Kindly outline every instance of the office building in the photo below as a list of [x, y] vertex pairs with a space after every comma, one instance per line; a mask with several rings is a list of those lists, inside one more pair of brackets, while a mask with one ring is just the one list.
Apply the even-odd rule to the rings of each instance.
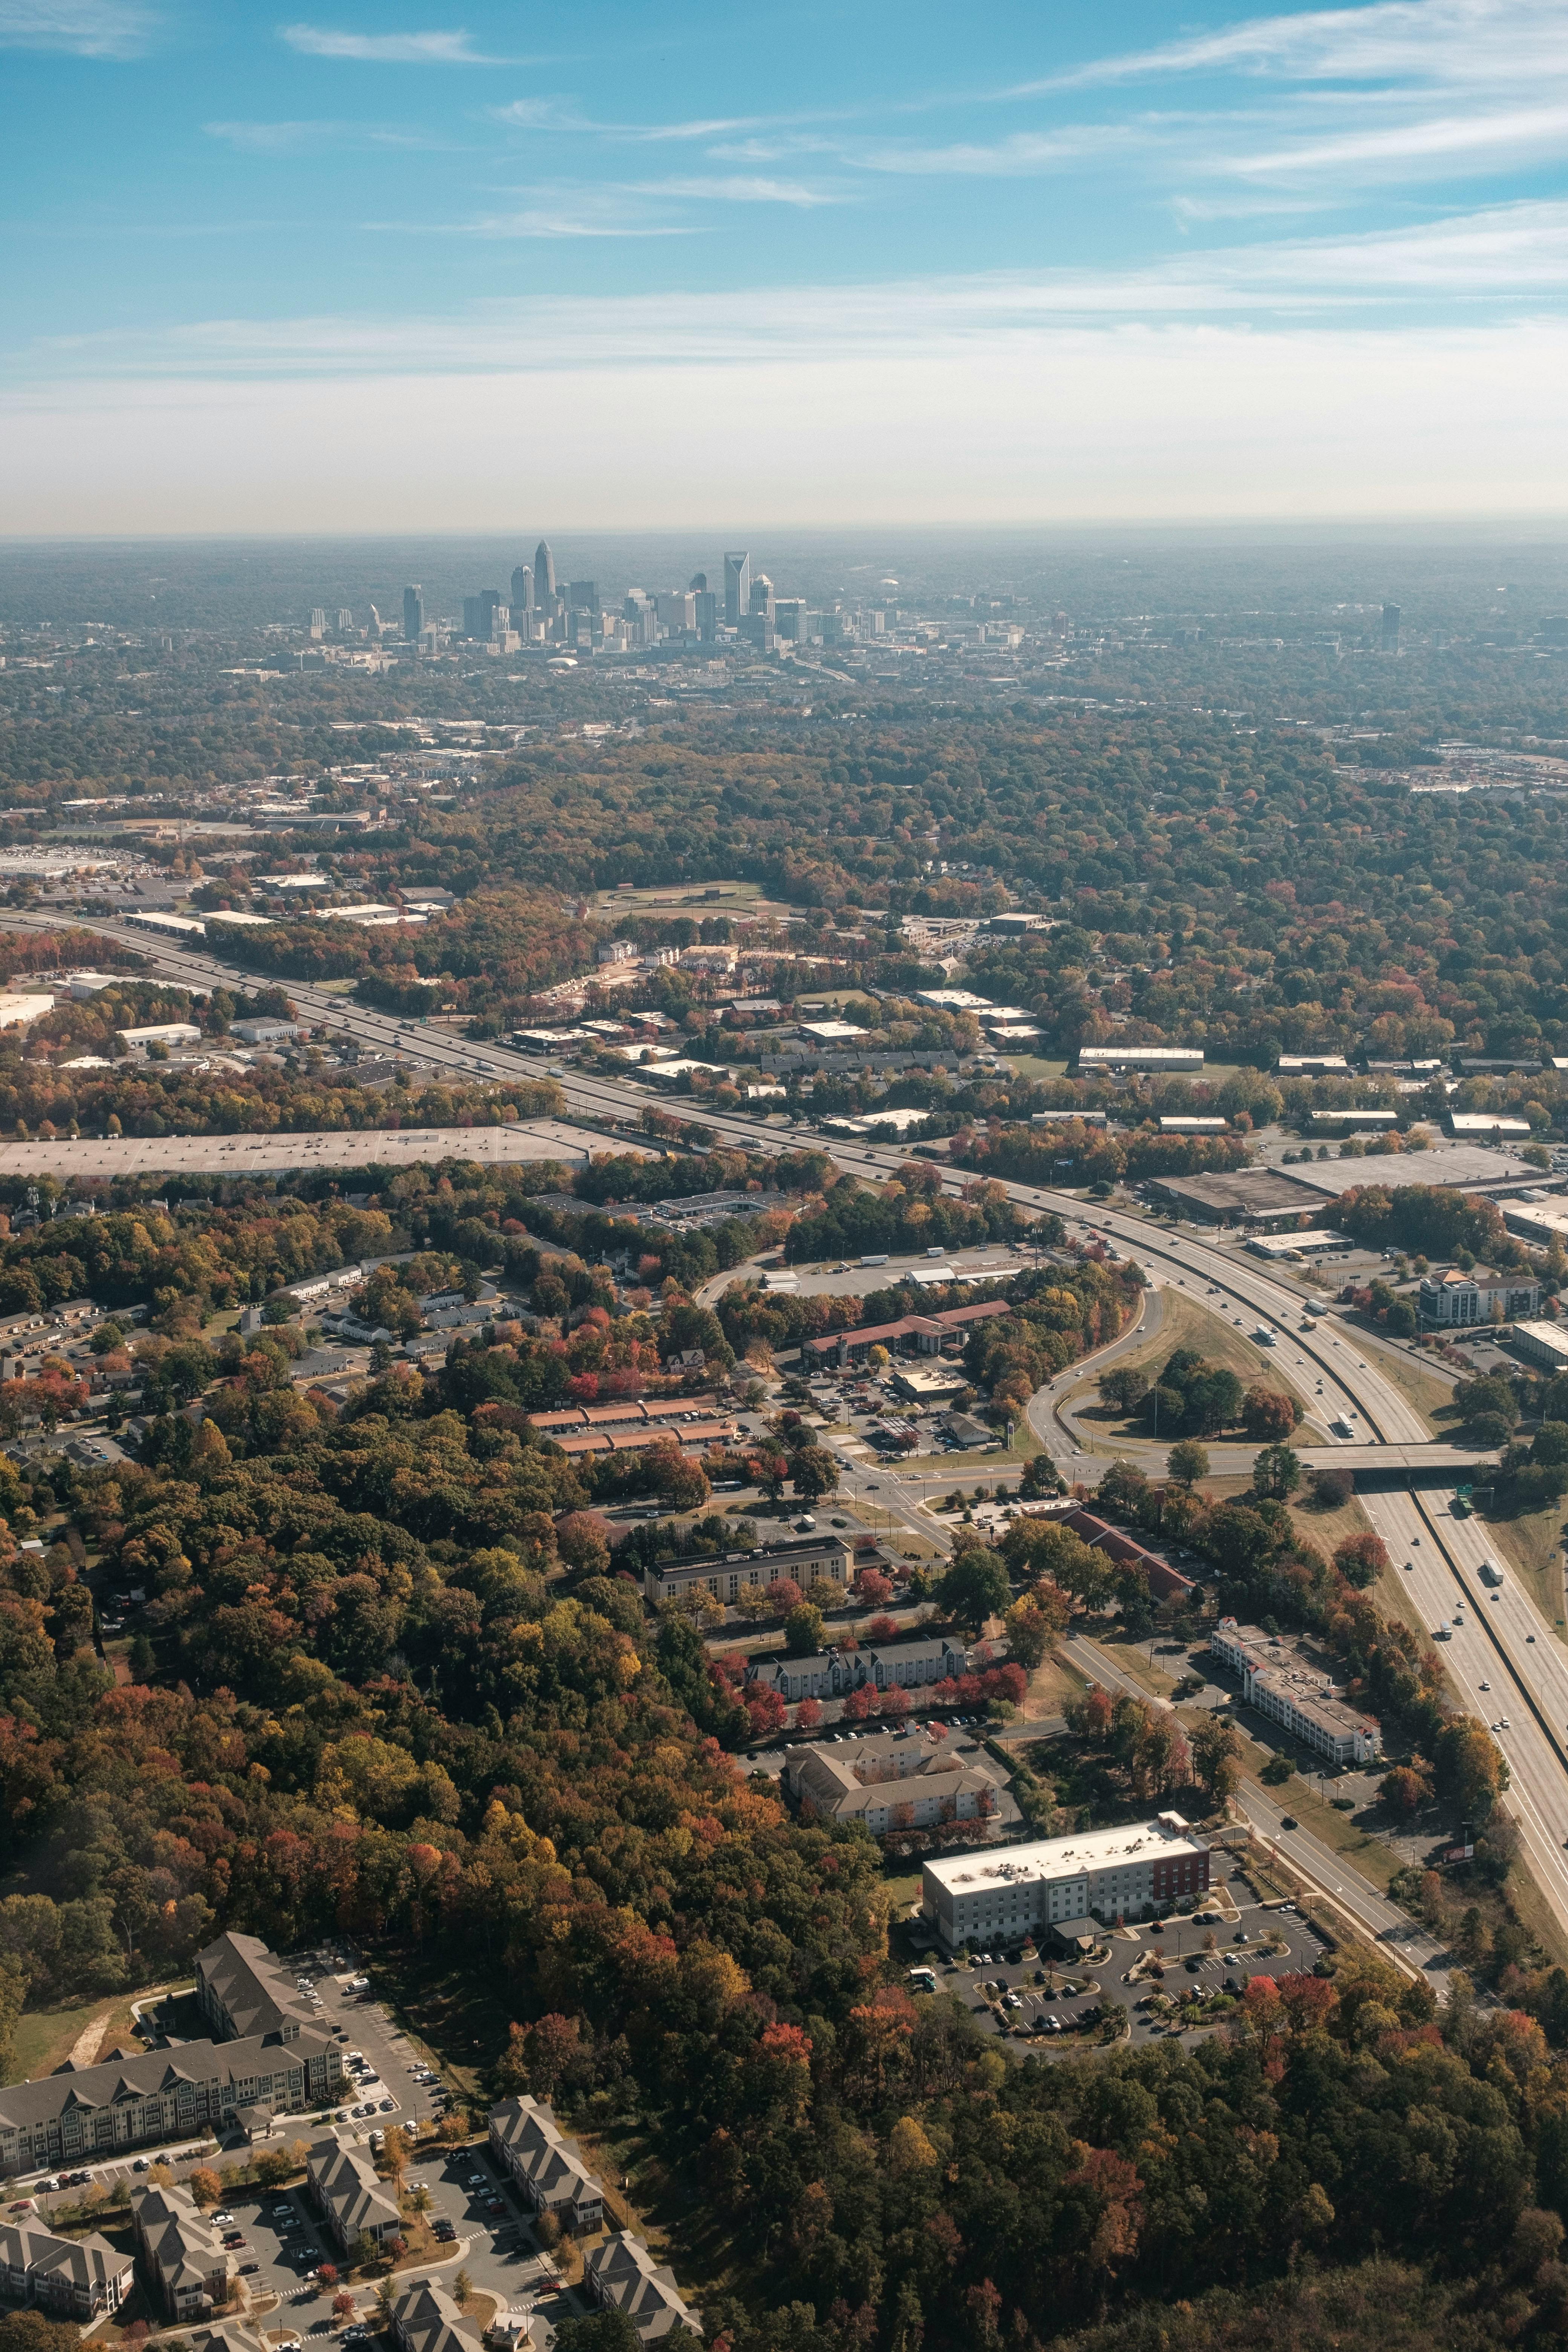
[[353, 626], [353, 617], [351, 608], [338, 608], [336, 615], [336, 629], [341, 635], [352, 633]]
[[525, 564], [521, 564], [513, 569], [510, 578], [511, 612], [521, 625], [532, 611], [534, 577], [531, 568]]
[[533, 587], [536, 606], [548, 614], [556, 602], [557, 587], [552, 552], [548, 543], [542, 539], [536, 549], [533, 565]]
[[751, 570], [749, 551], [731, 551], [724, 554], [724, 619], [727, 626], [736, 628], [750, 610]]
[[804, 1592], [818, 1577], [847, 1589], [854, 1572], [851, 1545], [836, 1535], [821, 1535], [753, 1549], [684, 1559], [666, 1555], [645, 1570], [644, 1594], [656, 1604], [700, 1585], [723, 1604], [734, 1601], [744, 1585], [764, 1590], [784, 1577], [796, 1583]]
[[596, 581], [584, 580], [570, 582], [568, 593], [569, 608], [574, 612], [595, 615], [600, 613], [601, 607]]
[[426, 628], [422, 586], [416, 583], [405, 586], [403, 600], [403, 635], [406, 642], [416, 643]]
[[1381, 649], [1386, 653], [1397, 653], [1399, 649], [1402, 614], [1400, 604], [1386, 601], [1382, 607], [1381, 626]]
[[312, 637], [320, 637], [325, 634], [327, 624], [325, 608], [313, 608], [310, 615], [310, 633]]
[[697, 595], [691, 592], [659, 592], [656, 599], [658, 625], [670, 637], [678, 637], [696, 629]]
[[693, 591], [694, 625], [700, 643], [710, 644], [715, 641], [718, 623], [718, 599], [716, 593], [704, 588]]
[[506, 627], [510, 615], [498, 590], [486, 590], [474, 596], [465, 597], [463, 604], [464, 635], [470, 639], [488, 640], [498, 626]]
[[1003, 1944], [1073, 1922], [1136, 1920], [1207, 1893], [1211, 1851], [1178, 1812], [1165, 1811], [1151, 1821], [929, 1861], [922, 1865], [921, 1915], [950, 1950], [969, 1943]]

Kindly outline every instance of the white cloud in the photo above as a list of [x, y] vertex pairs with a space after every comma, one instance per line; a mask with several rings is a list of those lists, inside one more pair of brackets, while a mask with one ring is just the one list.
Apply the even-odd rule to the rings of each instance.
[[[1416, 330], [1392, 322], [1405, 315], [1426, 320], [1436, 304], [1504, 305], [1518, 315], [1568, 289], [1568, 199], [1500, 206], [1414, 228], [1228, 247], [1125, 271], [1073, 269], [773, 289], [491, 299], [444, 316], [208, 320], [160, 333], [115, 331], [37, 344], [25, 362], [29, 380], [331, 376], [364, 381], [395, 374], [447, 373], [650, 370], [828, 361], [897, 365], [942, 351], [983, 371], [1002, 357], [1040, 352], [1050, 338], [1075, 327], [1182, 321], [1273, 331], [1285, 320], [1305, 338], [1363, 317], [1396, 341]], [[649, 236], [685, 233], [632, 189], [532, 192], [519, 211], [461, 226], [460, 234], [494, 238]]]
[[422, 152], [451, 152], [452, 142], [405, 126], [359, 123], [333, 119], [301, 119], [273, 121], [213, 121], [203, 125], [204, 132], [239, 152], [257, 154], [282, 154], [321, 146], [357, 147], [375, 146]]
[[1501, 83], [1521, 88], [1568, 76], [1568, 17], [1558, 0], [1375, 0], [1373, 5], [1270, 16], [1100, 60], [1073, 70], [1013, 86], [1006, 95], [1020, 96], [1179, 73], [1230, 71], [1294, 80], [1409, 82], [1468, 89]]
[[87, 58], [119, 59], [137, 55], [147, 46], [156, 21], [152, 13], [125, 0], [0, 0], [0, 47], [66, 52]]
[[840, 194], [799, 182], [752, 175], [716, 175], [690, 177], [669, 177], [636, 184], [639, 194], [680, 200], [710, 203], [776, 204], [805, 210], [842, 201]]
[[284, 41], [299, 52], [314, 57], [381, 63], [480, 65], [517, 62], [475, 52], [467, 30], [432, 31], [394, 34], [360, 34], [297, 24], [279, 28]]
[[1271, 150], [1221, 158], [1215, 168], [1243, 177], [1267, 177], [1352, 171], [1363, 179], [1370, 172], [1408, 180], [1419, 171], [1446, 176], [1459, 169], [1521, 168], [1529, 162], [1560, 155], [1568, 130], [1568, 95], [1559, 102], [1544, 106], [1447, 114], [1289, 142]]
[[732, 528], [738, 516], [761, 525], [995, 522], [1021, 530], [1079, 522], [1542, 516], [1542, 485], [1560, 480], [1561, 383], [1568, 371], [1568, 323], [1549, 321], [1500, 328], [1268, 331], [1204, 325], [1062, 327], [1024, 340], [984, 335], [964, 345], [868, 353], [804, 347], [787, 359], [746, 347], [728, 364], [721, 399], [709, 364], [598, 366], [586, 360], [525, 373], [495, 359], [466, 377], [422, 371], [340, 381], [49, 383], [0, 404], [0, 482], [11, 530], [23, 534], [493, 529], [545, 511], [579, 529]]

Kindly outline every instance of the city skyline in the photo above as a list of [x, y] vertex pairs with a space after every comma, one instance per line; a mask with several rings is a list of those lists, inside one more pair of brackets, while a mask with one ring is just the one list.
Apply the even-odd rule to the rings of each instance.
[[1546, 0], [1379, 0], [1341, 10], [1213, 8], [1177, 37], [1152, 5], [993, 15], [955, 54], [949, 18], [931, 6], [867, 16], [762, 55], [734, 15], [704, 5], [655, 35], [618, 5], [567, 43], [527, 41], [500, 9], [284, 23], [247, 5], [208, 31], [173, 5], [12, 0], [0, 17], [14, 104], [5, 526], [12, 533], [464, 527], [531, 507], [574, 527], [1062, 520], [1554, 511], [1568, 213], [1559, 148], [1568, 109], [1568, 38]]

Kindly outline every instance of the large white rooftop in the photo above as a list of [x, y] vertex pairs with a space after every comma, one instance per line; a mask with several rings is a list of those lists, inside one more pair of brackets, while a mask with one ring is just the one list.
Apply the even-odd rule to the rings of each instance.
[[1152, 1854], [1198, 1854], [1209, 1852], [1207, 1842], [1188, 1834], [1189, 1825], [1181, 1815], [1170, 1811], [1152, 1820], [1110, 1828], [1079, 1832], [1059, 1838], [951, 1854], [923, 1863], [923, 1874], [951, 1892], [975, 1892], [991, 1886], [1036, 1879], [1055, 1880], [1149, 1859]]

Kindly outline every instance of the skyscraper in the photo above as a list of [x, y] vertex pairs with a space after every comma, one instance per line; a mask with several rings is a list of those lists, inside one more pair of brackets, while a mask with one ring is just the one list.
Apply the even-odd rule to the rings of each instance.
[[725, 551], [724, 560], [724, 616], [726, 626], [736, 627], [749, 610], [751, 576], [749, 551]]
[[326, 633], [326, 612], [324, 608], [313, 608], [310, 615], [310, 633], [313, 637], [319, 637]]
[[552, 553], [548, 543], [542, 539], [536, 550], [533, 566], [533, 582], [536, 604], [547, 611], [554, 604], [557, 590]]
[[424, 626], [423, 588], [417, 584], [410, 584], [405, 588], [403, 603], [403, 631], [405, 641], [416, 642], [422, 634]]
[[336, 627], [339, 634], [346, 635], [352, 632], [353, 627], [353, 613], [351, 608], [338, 608], [336, 615]]
[[1400, 604], [1386, 601], [1382, 606], [1381, 650], [1389, 653], [1398, 653], [1402, 615]]
[[525, 616], [532, 611], [534, 573], [527, 564], [520, 564], [512, 572], [510, 581], [511, 604], [510, 608], [514, 618]]
[[758, 574], [751, 584], [747, 609], [753, 615], [770, 620], [773, 618], [774, 607], [773, 584], [767, 574]]

